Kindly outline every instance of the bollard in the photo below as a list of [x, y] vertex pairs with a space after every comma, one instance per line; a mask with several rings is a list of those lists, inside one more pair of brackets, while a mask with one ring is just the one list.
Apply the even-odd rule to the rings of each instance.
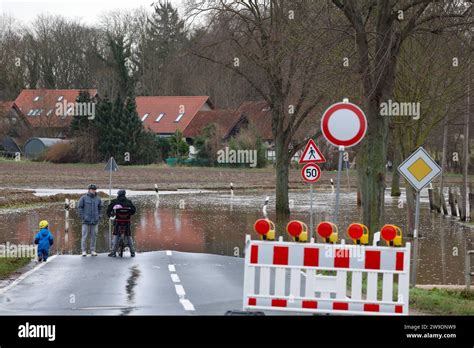
[[445, 197], [443, 192], [439, 192], [440, 200], [440, 207], [441, 205], [443, 215], [449, 215], [446, 203]]
[[471, 259], [470, 261], [471, 255], [474, 255], [474, 250], [467, 250], [465, 256], [465, 277], [466, 291], [469, 292], [470, 290], [471, 281], [471, 277], [474, 276], [474, 272], [471, 272]]
[[430, 211], [434, 211], [435, 210], [433, 202], [434, 201], [433, 192], [434, 194], [433, 189], [429, 188], [428, 191], [428, 195], [429, 201]]
[[308, 240], [308, 228], [306, 224], [305, 223], [298, 220], [293, 220], [288, 223], [286, 229], [288, 233], [293, 240], [297, 242], [307, 242]]
[[455, 195], [451, 187], [450, 187], [448, 192], [448, 203], [450, 207], [451, 211], [451, 216], [456, 217], [458, 216], [456, 205]]
[[363, 245], [367, 245], [369, 242], [369, 234], [368, 227], [362, 224], [358, 223], [354, 223], [350, 225], [349, 226], [347, 231], [349, 236], [352, 240], [353, 240], [354, 244]]
[[388, 246], [395, 246], [397, 247], [402, 245], [402, 233], [401, 229], [397, 226], [395, 225], [387, 224], [382, 227], [381, 232], [381, 236], [385, 241]]
[[268, 195], [265, 199], [264, 204], [262, 210], [265, 220], [267, 217], [267, 209], [269, 202], [270, 197]]
[[259, 234], [261, 240], [275, 241], [275, 226], [273, 222], [271, 220], [267, 219], [259, 219], [255, 222], [254, 227], [254, 231], [258, 234]]
[[469, 193], [469, 198], [470, 214], [470, 221], [474, 221], [474, 193], [470, 192], [472, 193]]
[[160, 207], [159, 206], [159, 192], [158, 185], [156, 184], [154, 184], [154, 188], [156, 195], [155, 209], [156, 208]]
[[317, 233], [321, 236], [326, 243], [336, 243], [338, 239], [338, 229], [336, 225], [334, 223], [325, 221], [318, 224], [316, 228]]

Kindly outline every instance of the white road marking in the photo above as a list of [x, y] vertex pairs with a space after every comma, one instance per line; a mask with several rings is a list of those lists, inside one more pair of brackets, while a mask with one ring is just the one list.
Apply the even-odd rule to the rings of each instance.
[[184, 289], [183, 286], [178, 284], [179, 285], [175, 285], [175, 289], [178, 296], [182, 297], [186, 296], [184, 295], [186, 294]]
[[189, 300], [185, 299], [180, 299], [180, 302], [183, 306], [186, 311], [194, 311], [195, 309], [193, 305]]
[[32, 269], [19, 277], [10, 284], [4, 288], [0, 289], [0, 295], [4, 294], [7, 291], [13, 288], [30, 275], [41, 268], [46, 264], [50, 262], [55, 259], [57, 255], [52, 255], [54, 256], [49, 257], [47, 262], [44, 262], [36, 266]]
[[160, 267], [158, 266], [153, 266], [153, 268], [160, 269]]
[[[177, 273], [176, 274], [176, 269], [175, 264], [168, 264], [168, 269], [173, 283], [178, 283], [176, 284], [175, 285], [175, 290], [179, 298], [179, 301], [183, 307], [185, 311], [195, 311], [194, 305], [191, 302], [191, 301], [185, 298], [186, 293], [185, 292], [183, 285], [179, 284], [181, 281]], [[171, 251], [166, 251], [167, 256], [169, 256], [173, 255]]]

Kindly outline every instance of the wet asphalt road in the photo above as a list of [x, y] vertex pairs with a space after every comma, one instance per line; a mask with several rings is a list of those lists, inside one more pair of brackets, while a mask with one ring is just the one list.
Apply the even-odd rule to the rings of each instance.
[[243, 259], [225, 256], [169, 251], [137, 253], [136, 258], [130, 258], [128, 253], [122, 258], [111, 258], [104, 254], [97, 256], [60, 255], [53, 258], [12, 287], [4, 291], [0, 290], [0, 315], [223, 315], [228, 310], [238, 310], [242, 309]]

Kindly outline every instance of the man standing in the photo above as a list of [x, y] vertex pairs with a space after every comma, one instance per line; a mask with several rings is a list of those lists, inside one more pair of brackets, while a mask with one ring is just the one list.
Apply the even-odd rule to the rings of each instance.
[[90, 184], [88, 188], [88, 193], [80, 198], [78, 205], [79, 213], [82, 224], [82, 238], [81, 242], [82, 256], [87, 256], [87, 249], [86, 244], [88, 235], [90, 235], [90, 248], [92, 256], [97, 256], [96, 249], [96, 241], [98, 230], [98, 224], [100, 219], [103, 203], [97, 195], [97, 186], [94, 184]]

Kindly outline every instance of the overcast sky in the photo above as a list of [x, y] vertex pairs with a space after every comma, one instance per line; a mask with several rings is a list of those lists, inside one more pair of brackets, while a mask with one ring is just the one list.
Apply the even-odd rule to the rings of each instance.
[[[143, 7], [149, 8], [155, 0], [0, 0], [0, 8], [1, 12], [12, 16], [24, 23], [27, 22], [29, 23], [39, 14], [47, 13], [57, 15], [61, 15], [68, 18], [79, 19], [84, 23], [89, 24], [93, 24], [98, 23], [98, 19], [101, 14], [110, 10], [123, 9], [128, 10]], [[167, 0], [174, 6], [179, 8], [181, 13], [184, 0]]]

